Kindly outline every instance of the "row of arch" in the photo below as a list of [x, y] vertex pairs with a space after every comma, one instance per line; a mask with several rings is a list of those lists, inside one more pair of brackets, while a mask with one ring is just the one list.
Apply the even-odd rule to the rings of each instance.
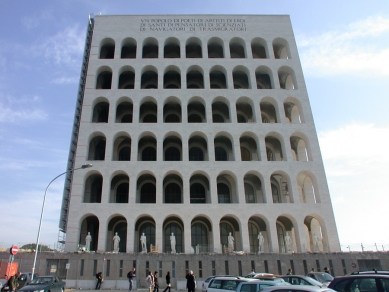
[[[137, 150], [132, 153], [134, 146], [130, 135], [125, 132], [120, 132], [114, 135], [113, 140], [112, 161], [162, 161], [179, 161], [287, 161], [286, 148], [284, 138], [278, 132], [271, 132], [266, 135], [264, 141], [261, 141], [255, 133], [247, 131], [239, 137], [239, 149], [234, 148], [234, 139], [230, 133], [224, 132], [217, 133], [213, 139], [213, 154], [209, 148], [210, 138], [201, 132], [195, 132], [191, 134], [187, 142], [188, 156], [183, 153], [183, 147], [182, 136], [176, 132], [168, 132], [163, 139], [162, 145], [163, 157], [158, 157], [157, 138], [154, 133], [148, 131], [139, 135], [137, 146]], [[291, 135], [289, 139], [292, 156], [294, 161], [312, 161], [312, 156], [308, 139], [306, 135], [300, 132], [296, 132]], [[93, 132], [89, 138], [89, 144], [87, 156], [87, 160], [106, 160], [106, 145], [107, 137], [101, 132]], [[266, 153], [261, 153], [261, 149], [264, 149]]]
[[[161, 222], [156, 221], [152, 216], [144, 214], [129, 224], [124, 216], [119, 214], [113, 215], [107, 222], [104, 233], [106, 239], [106, 243], [99, 241], [100, 223], [98, 216], [91, 214], [87, 214], [80, 221], [80, 235], [78, 241], [80, 245], [85, 244], [85, 238], [89, 231], [92, 237], [91, 250], [103, 250], [99, 245], [104, 246], [106, 251], [113, 251], [112, 237], [117, 233], [120, 237], [119, 252], [142, 252], [140, 236], [145, 234], [147, 250], [150, 251], [150, 245], [157, 245], [161, 247], [160, 253], [171, 253], [170, 237], [173, 232], [176, 240], [175, 248], [177, 253], [206, 253], [218, 251], [222, 251], [224, 246], [228, 246], [228, 236], [232, 235], [234, 239], [234, 251], [244, 251], [252, 253], [265, 252], [291, 253], [298, 252], [315, 252], [330, 251], [327, 242], [324, 221], [317, 215], [307, 215], [302, 222], [298, 222], [288, 214], [279, 216], [272, 224], [263, 215], [253, 215], [248, 221], [243, 224], [238, 217], [231, 215], [224, 216], [216, 224], [207, 215], [196, 215], [191, 221], [189, 226], [185, 226], [184, 222], [179, 216], [171, 214]], [[161, 235], [157, 234], [158, 227], [162, 229]], [[260, 243], [259, 236], [263, 237]], [[186, 230], [190, 228], [190, 233]], [[296, 227], [300, 227], [298, 231]]]
[[[273, 55], [275, 59], [290, 59], [290, 52], [288, 42], [282, 38], [277, 38], [272, 41], [272, 48], [268, 47], [267, 41], [260, 37], [255, 38], [247, 45], [245, 41], [241, 38], [237, 37], [232, 38], [227, 44], [221, 38], [213, 37], [207, 41], [206, 49], [203, 53], [203, 43], [199, 38], [193, 37], [189, 38], [185, 43], [185, 47], [181, 47], [181, 41], [174, 37], [170, 37], [163, 42], [163, 49], [161, 57], [159, 53], [160, 42], [156, 38], [150, 37], [143, 40], [140, 51], [138, 53], [137, 42], [134, 38], [126, 38], [121, 41], [120, 58], [125, 59], [132, 59], [137, 58], [137, 54], [141, 54], [141, 58], [156, 58], [160, 57], [167, 58], [203, 58], [204, 55], [210, 58], [225, 58], [228, 56], [231, 58], [247, 58], [251, 55], [255, 59], [259, 58], [266, 59]], [[100, 41], [99, 59], [114, 59], [115, 55], [119, 55], [119, 52], [115, 53], [116, 42], [111, 38], [105, 38]]]
[[315, 176], [310, 171], [300, 171], [294, 183], [297, 187], [298, 196], [293, 195], [292, 181], [284, 171], [275, 171], [267, 178], [255, 171], [248, 171], [243, 178], [243, 184], [239, 181], [234, 173], [227, 171], [221, 172], [213, 183], [206, 172], [197, 171], [186, 181], [182, 178], [181, 174], [174, 171], [167, 172], [162, 181], [158, 183], [156, 177], [150, 172], [140, 174], [130, 189], [130, 178], [126, 172], [121, 170], [115, 172], [110, 179], [109, 186], [104, 186], [103, 176], [97, 171], [90, 172], [85, 179], [83, 198], [83, 203], [118, 203], [154, 204], [158, 203], [169, 204], [235, 204], [244, 202], [248, 204], [285, 203], [320, 203], [321, 201]]
[[[218, 96], [212, 102], [212, 123], [227, 123], [232, 122], [231, 109], [232, 104], [226, 97]], [[274, 98], [269, 97], [265, 97], [259, 102], [260, 122], [265, 123], [279, 123], [281, 119], [278, 104]], [[241, 97], [236, 102], [236, 122], [241, 123], [254, 123], [258, 121], [255, 113], [256, 107], [253, 101], [248, 97]], [[194, 97], [189, 100], [187, 107], [187, 123], [207, 123], [206, 108], [206, 103], [204, 99], [200, 97]], [[153, 97], [149, 96], [141, 99], [139, 110], [139, 123], [158, 123], [158, 101]], [[163, 112], [163, 123], [182, 123], [182, 101], [177, 97], [171, 96], [164, 101]], [[131, 99], [127, 97], [123, 97], [117, 100], [115, 123], [133, 123], [133, 103]], [[287, 123], [302, 123], [304, 120], [300, 102], [295, 98], [287, 98], [284, 102], [284, 112]], [[91, 120], [94, 123], [108, 123], [110, 102], [106, 97], [98, 97], [93, 102], [93, 110]]]
[[[232, 71], [232, 76], [230, 76], [226, 69], [222, 65], [218, 65], [211, 68], [209, 72], [209, 89], [249, 89], [253, 88], [262, 89], [277, 89], [276, 81], [278, 77], [279, 89], [297, 89], [297, 84], [295, 74], [293, 69], [287, 66], [280, 67], [277, 72], [277, 76], [274, 75], [272, 70], [266, 66], [260, 66], [256, 68], [252, 81], [249, 69], [241, 65], [236, 66]], [[204, 77], [205, 73], [202, 67], [198, 65], [193, 65], [186, 69], [186, 73], [182, 74], [181, 69], [174, 65], [167, 66], [163, 73], [163, 78], [159, 81], [158, 70], [155, 66], [149, 65], [142, 67], [139, 87], [136, 87], [135, 69], [131, 66], [126, 65], [119, 69], [119, 77], [117, 87], [119, 89], [132, 89], [136, 88], [145, 89], [156, 89], [160, 88], [169, 89], [179, 89], [183, 88], [190, 89], [205, 89]], [[112, 69], [108, 66], [103, 66], [97, 69], [95, 89], [112, 89]]]

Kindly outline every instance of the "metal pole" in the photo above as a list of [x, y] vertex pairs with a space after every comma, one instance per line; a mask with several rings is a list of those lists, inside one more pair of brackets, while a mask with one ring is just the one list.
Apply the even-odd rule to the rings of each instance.
[[69, 172], [72, 172], [79, 169], [83, 169], [87, 168], [92, 167], [92, 164], [84, 164], [84, 165], [78, 168], [72, 169], [67, 171], [60, 174], [50, 181], [50, 182], [46, 188], [45, 191], [43, 199], [41, 214], [39, 224], [38, 232], [37, 236], [35, 252], [33, 265], [32, 270], [31, 280], [33, 280], [34, 276], [37, 258], [39, 243], [41, 228], [44, 211], [45, 202], [46, 198], [47, 191], [49, 187], [56, 179]]

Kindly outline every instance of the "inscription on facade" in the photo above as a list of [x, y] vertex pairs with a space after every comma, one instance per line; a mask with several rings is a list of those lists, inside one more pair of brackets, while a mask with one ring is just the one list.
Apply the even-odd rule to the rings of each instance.
[[197, 18], [154, 18], [150, 19], [149, 18], [145, 19], [141, 19], [140, 27], [140, 31], [145, 31], [143, 32], [152, 31], [195, 31], [199, 32], [204, 31], [234, 31], [232, 32], [246, 31], [246, 26], [245, 19], [235, 18], [218, 19], [218, 18], [201, 19]]

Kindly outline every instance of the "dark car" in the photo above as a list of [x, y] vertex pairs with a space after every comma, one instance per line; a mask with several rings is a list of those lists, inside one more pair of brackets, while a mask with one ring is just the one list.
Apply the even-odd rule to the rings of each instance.
[[311, 272], [306, 275], [311, 278], [322, 283], [325, 285], [328, 285], [334, 278], [331, 274], [324, 272]]
[[370, 274], [361, 274], [342, 276], [334, 278], [328, 287], [339, 292], [385, 292], [389, 291], [389, 275], [372, 273]]
[[22, 288], [17, 290], [23, 292], [32, 292], [36, 291], [43, 292], [64, 292], [65, 288], [65, 282], [60, 279], [56, 276], [49, 275], [51, 276], [39, 276], [35, 278], [28, 284]]
[[288, 276], [284, 276], [280, 277], [282, 278], [287, 282], [293, 285], [311, 285], [320, 287], [327, 286], [322, 283], [310, 277], [301, 275], [286, 275]]

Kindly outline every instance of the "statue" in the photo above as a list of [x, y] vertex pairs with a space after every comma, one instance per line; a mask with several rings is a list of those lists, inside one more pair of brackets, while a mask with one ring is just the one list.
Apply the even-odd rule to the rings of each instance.
[[143, 232], [140, 238], [142, 250], [142, 253], [147, 253], [146, 238], [145, 234]]
[[286, 232], [285, 241], [286, 248], [286, 252], [288, 253], [292, 252], [292, 241], [291, 237], [290, 237], [288, 232]]
[[174, 233], [171, 233], [170, 239], [171, 249], [171, 253], [174, 253], [172, 254], [176, 253], [176, 239], [174, 235]]
[[317, 234], [313, 234], [313, 240], [314, 252], [320, 252], [319, 243], [319, 238], [315, 235]]
[[234, 238], [231, 234], [231, 233], [230, 231], [228, 238], [228, 249], [231, 253], [234, 249]]
[[116, 232], [114, 237], [113, 238], [114, 245], [113, 250], [115, 252], [119, 252], [119, 247], [120, 237], [119, 237], [117, 232]]
[[92, 240], [92, 238], [90, 234], [90, 232], [88, 232], [88, 234], [85, 239], [86, 245], [85, 244], [86, 251], [90, 251], [90, 244]]
[[262, 234], [260, 233], [262, 232], [259, 232], [258, 237], [259, 248], [258, 253], [259, 255], [262, 252], [264, 252], [264, 238]]

